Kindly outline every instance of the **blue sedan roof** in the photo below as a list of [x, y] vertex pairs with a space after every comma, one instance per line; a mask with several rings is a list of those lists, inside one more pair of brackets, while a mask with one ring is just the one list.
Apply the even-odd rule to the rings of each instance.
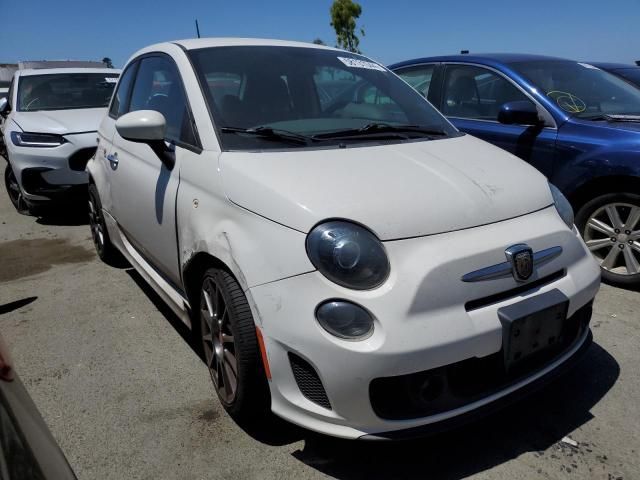
[[426, 57], [399, 62], [394, 64], [389, 67], [391, 69], [398, 68], [406, 65], [410, 65], [418, 63], [443, 62], [470, 62], [490, 65], [501, 64], [505, 64], [528, 61], [553, 60], [568, 60], [563, 58], [530, 54], [506, 53], [490, 53], [486, 54], [464, 54]]
[[617, 63], [599, 62], [587, 62], [590, 64], [602, 69], [607, 70], [630, 69], [635, 69], [640, 68], [639, 66], [632, 64]]

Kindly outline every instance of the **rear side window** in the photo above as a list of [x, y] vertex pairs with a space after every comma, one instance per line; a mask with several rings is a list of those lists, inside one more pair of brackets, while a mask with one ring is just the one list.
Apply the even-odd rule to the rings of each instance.
[[428, 98], [429, 90], [435, 67], [435, 65], [422, 65], [400, 70], [396, 72], [399, 76], [420, 93], [426, 98]]
[[503, 104], [512, 101], [531, 101], [528, 97], [510, 82], [501, 76], [487, 69], [479, 67], [466, 65], [453, 65], [446, 68], [444, 99], [441, 112], [448, 116], [462, 118], [497, 121], [499, 111]]
[[135, 76], [135, 72], [137, 68], [137, 63], [129, 65], [121, 77], [112, 101], [109, 113], [113, 118], [117, 118], [126, 113], [128, 106], [128, 101], [130, 92]]
[[147, 110], [155, 110], [164, 115], [167, 124], [166, 139], [168, 140], [195, 146], [196, 142], [185, 93], [178, 70], [172, 60], [162, 55], [143, 58], [138, 69], [128, 111]]

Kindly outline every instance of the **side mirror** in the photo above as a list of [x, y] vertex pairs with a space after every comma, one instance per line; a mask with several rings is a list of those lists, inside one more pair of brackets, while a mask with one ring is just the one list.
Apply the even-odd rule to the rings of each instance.
[[9, 108], [8, 99], [5, 97], [0, 97], [0, 114], [4, 114], [8, 112]]
[[168, 149], [165, 143], [166, 127], [166, 118], [160, 113], [153, 110], [141, 110], [128, 113], [118, 118], [115, 124], [116, 129], [120, 136], [127, 140], [132, 142], [148, 144], [157, 155], [167, 168], [172, 169], [175, 164], [175, 156], [173, 152]]
[[538, 126], [543, 125], [544, 122], [540, 119], [537, 109], [534, 103], [529, 101], [514, 101], [503, 104], [498, 115], [498, 122], [505, 124], [511, 124], [533, 126]]

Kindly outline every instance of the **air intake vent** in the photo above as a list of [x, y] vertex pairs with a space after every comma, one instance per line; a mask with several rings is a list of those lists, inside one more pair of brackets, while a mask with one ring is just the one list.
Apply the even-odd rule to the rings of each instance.
[[306, 361], [297, 355], [290, 352], [289, 357], [293, 373], [297, 384], [304, 397], [313, 402], [327, 409], [331, 409], [331, 405], [327, 396], [325, 390], [317, 373], [313, 367]]

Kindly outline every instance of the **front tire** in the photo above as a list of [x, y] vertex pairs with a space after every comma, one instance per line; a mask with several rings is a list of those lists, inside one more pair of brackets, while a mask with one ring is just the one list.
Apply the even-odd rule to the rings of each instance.
[[255, 324], [246, 298], [239, 284], [228, 272], [215, 268], [209, 268], [204, 272], [200, 292], [200, 327], [199, 331], [206, 363], [216, 392], [221, 403], [227, 412], [236, 419], [252, 418], [266, 412], [268, 404], [268, 387], [260, 357]]
[[578, 211], [575, 223], [587, 246], [601, 266], [602, 277], [606, 282], [617, 286], [628, 287], [636, 287], [640, 285], [640, 195], [628, 193], [613, 193], [597, 197], [583, 205]]
[[88, 190], [88, 209], [89, 223], [91, 230], [92, 238], [98, 257], [104, 262], [109, 265], [118, 267], [125, 263], [124, 257], [111, 242], [103, 214], [99, 195], [95, 184], [90, 184]]
[[23, 215], [30, 215], [32, 214], [23, 194], [11, 165], [7, 162], [4, 175], [5, 185], [10, 200], [17, 212]]

